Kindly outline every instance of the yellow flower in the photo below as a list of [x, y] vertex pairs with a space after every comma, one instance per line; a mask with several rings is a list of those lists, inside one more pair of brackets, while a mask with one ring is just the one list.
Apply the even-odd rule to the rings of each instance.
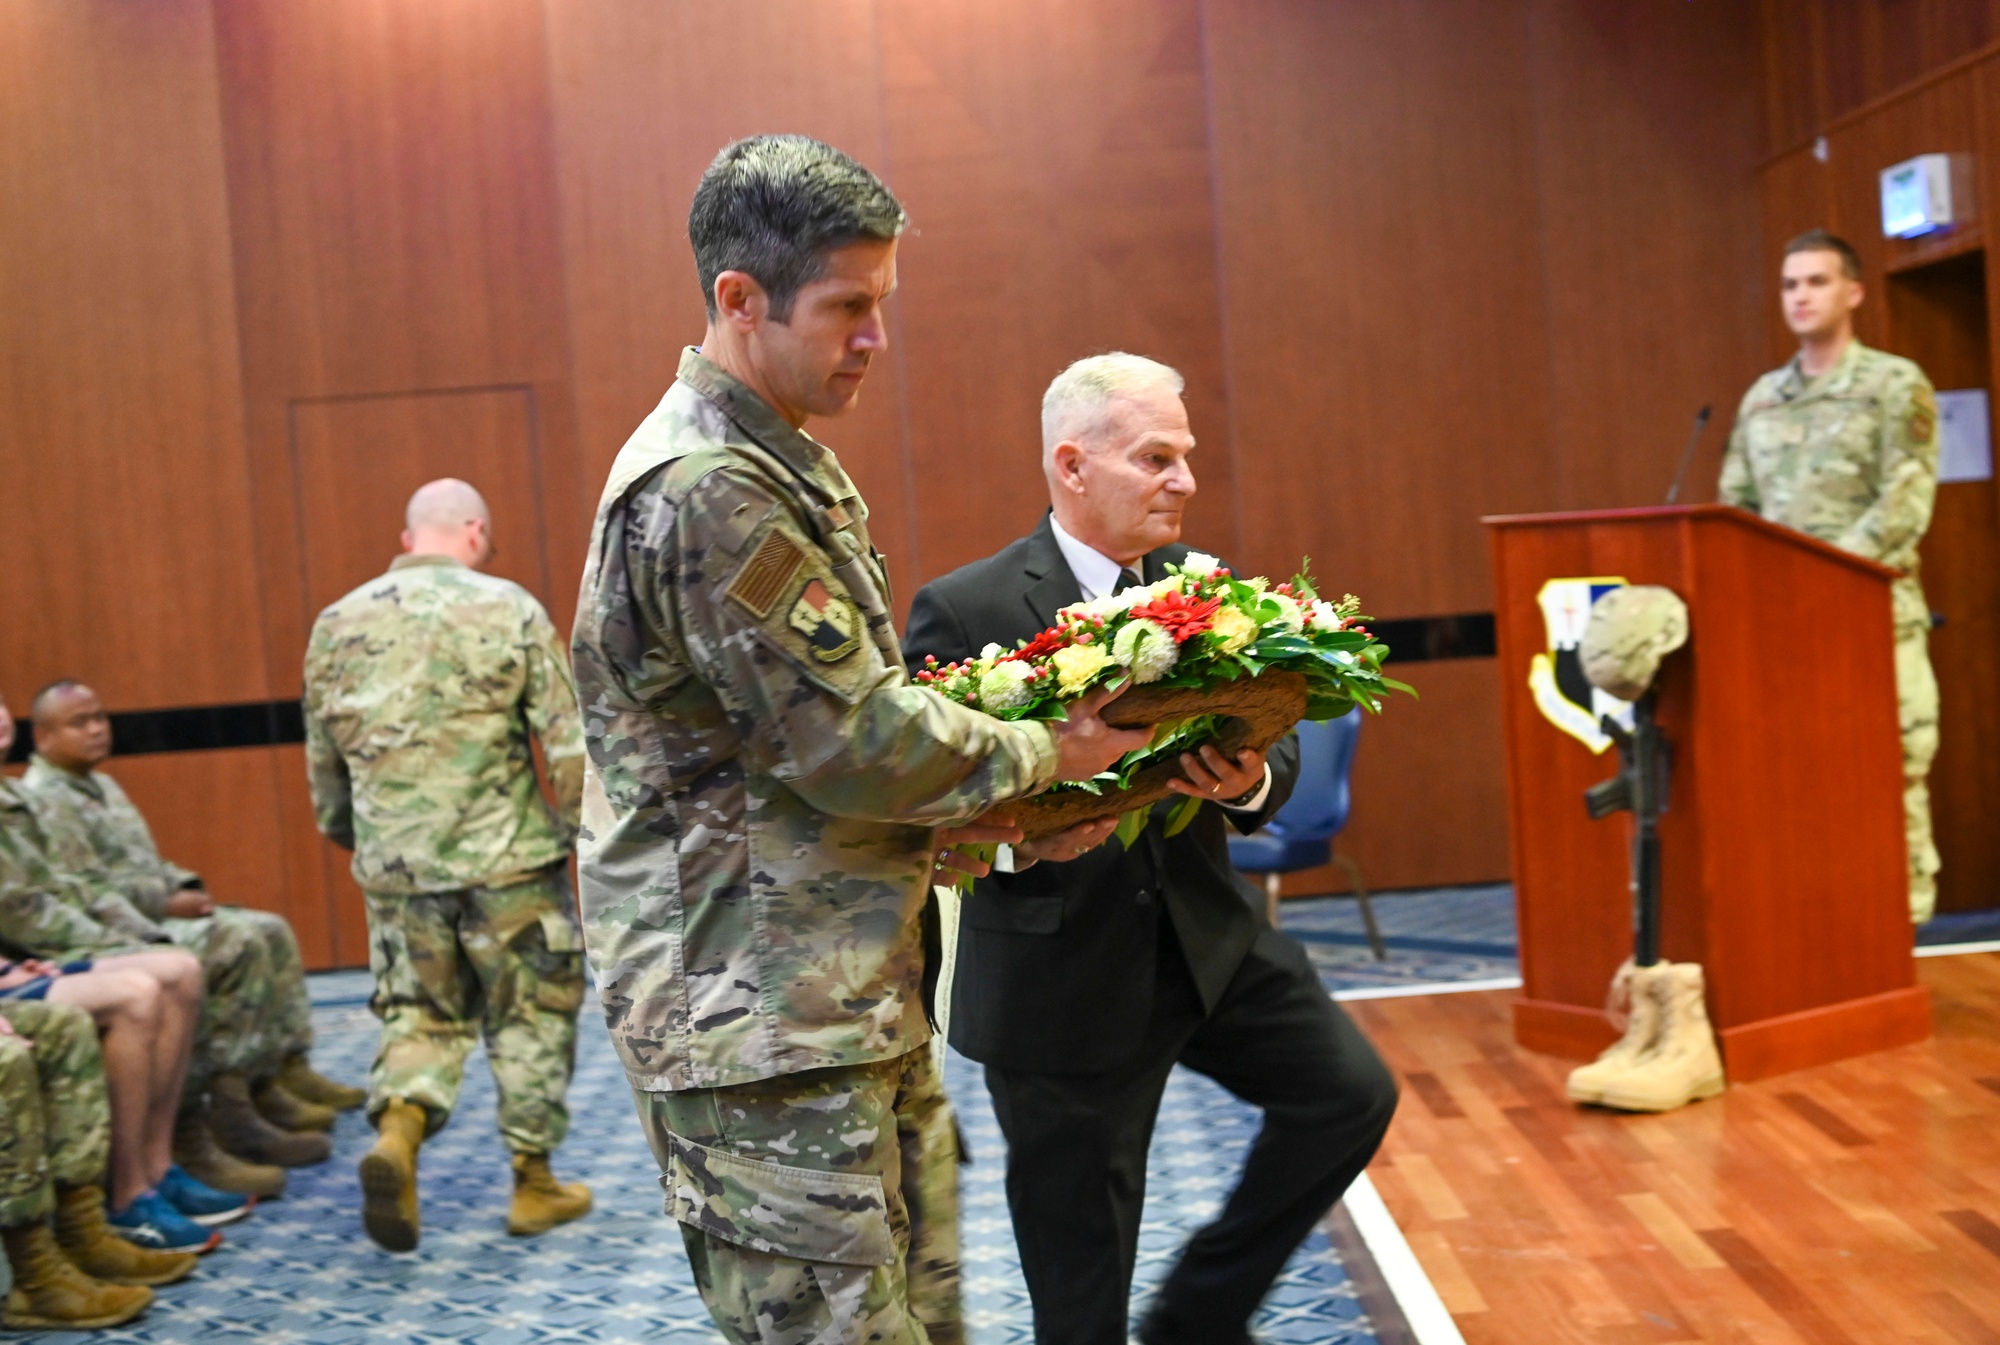
[[1210, 634], [1217, 638], [1220, 653], [1232, 654], [1246, 648], [1255, 641], [1260, 632], [1260, 625], [1236, 607], [1225, 605], [1216, 611], [1211, 620]]
[[1066, 697], [1081, 694], [1098, 674], [1114, 662], [1111, 654], [1103, 643], [1072, 644], [1056, 650], [1050, 660], [1058, 675], [1058, 693]]

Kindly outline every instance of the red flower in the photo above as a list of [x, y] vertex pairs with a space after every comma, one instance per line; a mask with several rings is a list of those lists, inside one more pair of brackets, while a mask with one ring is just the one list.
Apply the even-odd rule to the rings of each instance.
[[1161, 597], [1129, 609], [1129, 617], [1150, 620], [1164, 627], [1178, 643], [1209, 630], [1213, 615], [1221, 606], [1222, 600], [1219, 596], [1203, 600], [1191, 598], [1182, 592], [1169, 592]]
[[1043, 631], [1023, 647], [1000, 656], [998, 661], [1032, 661], [1046, 657], [1070, 642], [1070, 638], [1062, 628], [1051, 628]]

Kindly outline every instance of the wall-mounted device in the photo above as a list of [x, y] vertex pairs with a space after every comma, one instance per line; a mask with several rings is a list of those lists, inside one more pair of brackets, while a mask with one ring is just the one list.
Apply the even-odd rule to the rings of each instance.
[[1968, 223], [1972, 218], [1971, 166], [1970, 155], [1935, 153], [1916, 156], [1881, 171], [1879, 178], [1883, 236], [1901, 239], [1916, 238]]

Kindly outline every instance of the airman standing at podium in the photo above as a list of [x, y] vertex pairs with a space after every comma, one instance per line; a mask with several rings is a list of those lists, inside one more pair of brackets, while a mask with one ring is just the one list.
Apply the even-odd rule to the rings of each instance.
[[1722, 469], [1719, 498], [1900, 572], [1892, 588], [1897, 689], [1903, 747], [1910, 914], [1920, 924], [1934, 913], [1939, 858], [1932, 834], [1927, 775], [1938, 745], [1938, 691], [1926, 648], [1931, 615], [1919, 579], [1919, 545], [1931, 520], [1938, 475], [1937, 412], [1933, 386], [1915, 362], [1864, 346], [1853, 334], [1853, 314], [1864, 298], [1858, 257], [1850, 244], [1817, 228], [1788, 242], [1781, 270], [1781, 304], [1785, 321], [1801, 342], [1797, 356], [1755, 382], [1741, 403]]

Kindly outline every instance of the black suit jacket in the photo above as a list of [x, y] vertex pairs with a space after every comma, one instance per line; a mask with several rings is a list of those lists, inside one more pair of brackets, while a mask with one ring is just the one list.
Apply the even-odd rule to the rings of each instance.
[[[1288, 735], [1269, 754], [1274, 786], [1258, 812], [1240, 813], [1204, 805], [1194, 822], [1171, 839], [1163, 833], [1167, 805], [1158, 806], [1150, 826], [1128, 851], [1114, 841], [1072, 862], [1036, 864], [1021, 874], [996, 874], [975, 884], [963, 904], [951, 1009], [951, 1044], [974, 1060], [1004, 1068], [1057, 1073], [1094, 1073], [1127, 1063], [1139, 1047], [1151, 1013], [1159, 938], [1176, 938], [1207, 1008], [1212, 1010], [1262, 925], [1262, 894], [1230, 866], [1225, 827], [1254, 831], [1288, 798], [1297, 774], [1297, 741]], [[935, 580], [915, 595], [904, 648], [913, 667], [929, 654], [948, 662], [973, 656], [990, 641], [1009, 647], [1053, 625], [1057, 610], [1083, 596], [1045, 517], [1036, 531], [994, 555]], [[1164, 577], [1163, 563], [1180, 560], [1189, 549], [1176, 544], [1147, 555], [1142, 576], [1149, 583]]]

